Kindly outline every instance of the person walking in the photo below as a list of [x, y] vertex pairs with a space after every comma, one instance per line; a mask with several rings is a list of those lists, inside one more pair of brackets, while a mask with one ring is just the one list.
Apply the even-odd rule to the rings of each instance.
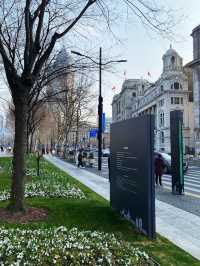
[[165, 166], [164, 161], [161, 155], [162, 154], [158, 154], [158, 155], [155, 159], [155, 171], [156, 181], [156, 185], [158, 185], [158, 180], [159, 178], [159, 183], [161, 187], [162, 185], [162, 174], [163, 176]]
[[85, 167], [83, 165], [83, 158], [82, 151], [79, 151], [78, 158], [78, 169], [81, 165], [81, 167]]
[[83, 151], [82, 162], [83, 162], [83, 166], [86, 167], [87, 165], [87, 152], [85, 151]]

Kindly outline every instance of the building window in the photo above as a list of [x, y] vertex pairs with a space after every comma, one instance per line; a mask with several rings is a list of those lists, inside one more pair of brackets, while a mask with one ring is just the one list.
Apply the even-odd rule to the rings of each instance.
[[163, 110], [160, 114], [160, 125], [161, 127], [164, 126], [164, 114]]
[[161, 130], [160, 137], [160, 141], [163, 145], [165, 141], [164, 135], [164, 132], [162, 131]]
[[174, 97], [174, 104], [179, 104], [180, 103], [179, 98], [180, 97]]
[[179, 90], [180, 88], [180, 84], [177, 82], [174, 83], [174, 88], [175, 90]]
[[171, 104], [179, 104], [183, 105], [183, 97], [178, 98], [180, 97], [171, 97]]
[[181, 96], [180, 100], [181, 98], [181, 104], [183, 104], [183, 98]]
[[120, 100], [117, 104], [117, 113], [118, 115], [121, 111], [121, 107]]
[[165, 91], [164, 90], [164, 88], [162, 84], [160, 88], [161, 92]]
[[173, 55], [171, 58], [171, 61], [172, 67], [175, 63], [175, 57]]
[[136, 93], [134, 91], [132, 94], [132, 97], [136, 97]]
[[159, 105], [160, 107], [164, 105], [164, 99], [162, 99], [159, 101]]
[[182, 85], [178, 82], [176, 82], [171, 85], [171, 89], [177, 90], [182, 89]]

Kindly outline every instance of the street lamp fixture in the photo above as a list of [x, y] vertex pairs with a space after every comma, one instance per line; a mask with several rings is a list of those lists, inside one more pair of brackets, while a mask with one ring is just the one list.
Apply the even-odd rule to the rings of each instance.
[[107, 61], [106, 63], [102, 63], [102, 49], [100, 46], [99, 53], [99, 62], [97, 62], [92, 58], [79, 52], [75, 51], [71, 51], [71, 53], [79, 56], [84, 57], [90, 60], [94, 63], [99, 66], [99, 88], [98, 107], [98, 170], [101, 171], [102, 165], [102, 124], [103, 106], [102, 87], [102, 66], [104, 66], [113, 63], [124, 63], [128, 61], [126, 60], [116, 60]]
[[126, 63], [128, 61], [126, 60], [119, 60], [115, 62], [119, 63]]
[[72, 50], [71, 53], [79, 56], [84, 56], [84, 55], [78, 52]]

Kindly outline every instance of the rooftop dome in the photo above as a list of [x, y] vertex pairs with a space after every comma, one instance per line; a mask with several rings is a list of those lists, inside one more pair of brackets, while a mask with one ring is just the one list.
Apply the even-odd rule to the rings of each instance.
[[54, 73], [58, 74], [58, 72], [61, 73], [65, 74], [66, 72], [67, 67], [70, 67], [72, 64], [72, 59], [71, 55], [67, 52], [65, 47], [63, 46], [61, 50], [58, 53], [56, 57], [54, 62], [49, 65], [48, 68], [47, 73], [48, 71], [49, 75], [54, 75]]
[[179, 55], [176, 50], [172, 48], [172, 45], [170, 45], [170, 47], [163, 56], [163, 57], [170, 56], [179, 56]]
[[55, 61], [54, 66], [54, 67], [59, 68], [67, 67], [67, 66], [71, 65], [72, 61], [72, 59], [69, 53], [67, 52], [65, 47], [63, 46], [59, 53], [58, 54]]
[[178, 55], [177, 51], [172, 48], [172, 45], [170, 45], [170, 47], [163, 56], [163, 72], [174, 71], [182, 71], [183, 63], [183, 61], [179, 54]]

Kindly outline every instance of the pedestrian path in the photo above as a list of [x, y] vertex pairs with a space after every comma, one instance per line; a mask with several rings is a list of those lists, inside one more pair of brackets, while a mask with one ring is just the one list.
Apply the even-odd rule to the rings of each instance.
[[[190, 169], [189, 170], [184, 176], [184, 191], [186, 195], [191, 195], [200, 198], [200, 168], [194, 168], [194, 167]], [[171, 175], [163, 175], [163, 179], [162, 177], [164, 187], [171, 190], [172, 182], [171, 177], [172, 179]]]
[[[200, 260], [200, 217], [190, 213], [158, 200], [156, 200], [156, 232], [165, 237], [184, 250], [189, 253], [193, 256]], [[55, 157], [45, 155], [45, 158], [52, 163], [58, 167], [62, 170], [66, 172], [79, 181], [84, 184], [103, 197], [108, 201], [110, 197], [110, 188], [109, 181], [106, 179], [93, 173], [87, 171], [83, 169], [79, 169], [75, 166], [71, 164], [65, 162]]]
[[12, 157], [14, 155], [12, 153], [2, 152], [0, 152], [0, 157]]

